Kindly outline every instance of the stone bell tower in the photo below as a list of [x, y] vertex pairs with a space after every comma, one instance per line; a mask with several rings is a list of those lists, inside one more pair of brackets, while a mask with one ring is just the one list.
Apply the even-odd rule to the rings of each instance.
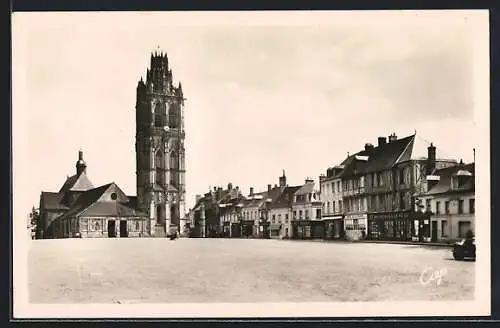
[[136, 114], [136, 179], [138, 206], [141, 210], [148, 214], [148, 233], [154, 236], [164, 236], [176, 228], [181, 233], [184, 227], [180, 224], [185, 214], [185, 155], [184, 142], [185, 138], [184, 125], [184, 99], [181, 83], [174, 85], [172, 74], [166, 54], [156, 52], [151, 54], [150, 67], [146, 73], [146, 81], [140, 80], [137, 87]]

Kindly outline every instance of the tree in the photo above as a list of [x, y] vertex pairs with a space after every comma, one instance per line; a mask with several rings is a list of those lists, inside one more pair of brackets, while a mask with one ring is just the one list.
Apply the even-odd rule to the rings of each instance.
[[35, 206], [33, 206], [31, 211], [29, 215], [30, 221], [29, 219], [28, 225], [28, 229], [29, 231], [30, 229], [33, 240], [35, 237], [34, 238], [36, 231], [36, 230], [40, 216], [40, 212], [39, 209], [35, 208]]

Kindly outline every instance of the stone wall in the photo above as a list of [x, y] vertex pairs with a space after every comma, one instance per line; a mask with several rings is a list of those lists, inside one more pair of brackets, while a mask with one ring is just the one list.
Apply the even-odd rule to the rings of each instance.
[[79, 220], [79, 231], [82, 238], [107, 238], [112, 236], [108, 230], [108, 221], [115, 220], [115, 229], [114, 234], [116, 238], [120, 238], [120, 221], [127, 221], [127, 237], [148, 237], [146, 221], [144, 218], [136, 217], [129, 217], [125, 218], [119, 217], [81, 217]]

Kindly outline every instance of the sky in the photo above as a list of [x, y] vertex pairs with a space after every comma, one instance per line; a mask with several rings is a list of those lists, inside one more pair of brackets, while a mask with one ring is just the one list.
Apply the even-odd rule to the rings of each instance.
[[479, 107], [477, 84], [484, 76], [477, 73], [478, 63], [489, 60], [476, 41], [488, 37], [487, 31], [478, 27], [478, 17], [488, 18], [477, 12], [364, 12], [214, 13], [15, 13], [13, 18], [13, 153], [15, 210], [28, 212], [32, 205], [38, 206], [40, 191], [58, 191], [68, 176], [74, 174], [79, 148], [84, 151], [88, 175], [95, 186], [115, 181], [128, 195], [135, 195], [135, 99], [137, 82], [145, 75], [151, 52], [158, 48], [167, 53], [175, 81], [181, 81], [185, 97], [187, 209], [192, 206], [196, 195], [207, 192], [210, 186], [226, 186], [230, 182], [247, 193], [252, 185], [257, 191], [266, 189], [267, 184], [276, 184], [284, 168], [290, 185], [302, 184], [307, 176], [316, 179], [330, 166], [339, 164], [346, 156], [362, 149], [367, 141], [376, 144], [378, 136], [387, 136], [394, 132], [400, 138], [417, 132], [419, 140], [432, 141], [444, 157], [473, 161], [473, 148], [487, 150], [477, 139], [477, 120], [488, 115], [488, 108]]

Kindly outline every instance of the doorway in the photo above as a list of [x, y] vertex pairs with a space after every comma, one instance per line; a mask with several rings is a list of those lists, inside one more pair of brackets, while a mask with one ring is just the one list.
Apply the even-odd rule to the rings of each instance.
[[108, 220], [107, 229], [108, 233], [108, 237], [112, 238], [116, 237], [116, 221], [114, 220]]
[[431, 228], [431, 242], [437, 242], [437, 221], [432, 221]]
[[127, 221], [125, 220], [121, 220], [120, 223], [120, 237], [126, 237], [128, 236], [127, 227]]

